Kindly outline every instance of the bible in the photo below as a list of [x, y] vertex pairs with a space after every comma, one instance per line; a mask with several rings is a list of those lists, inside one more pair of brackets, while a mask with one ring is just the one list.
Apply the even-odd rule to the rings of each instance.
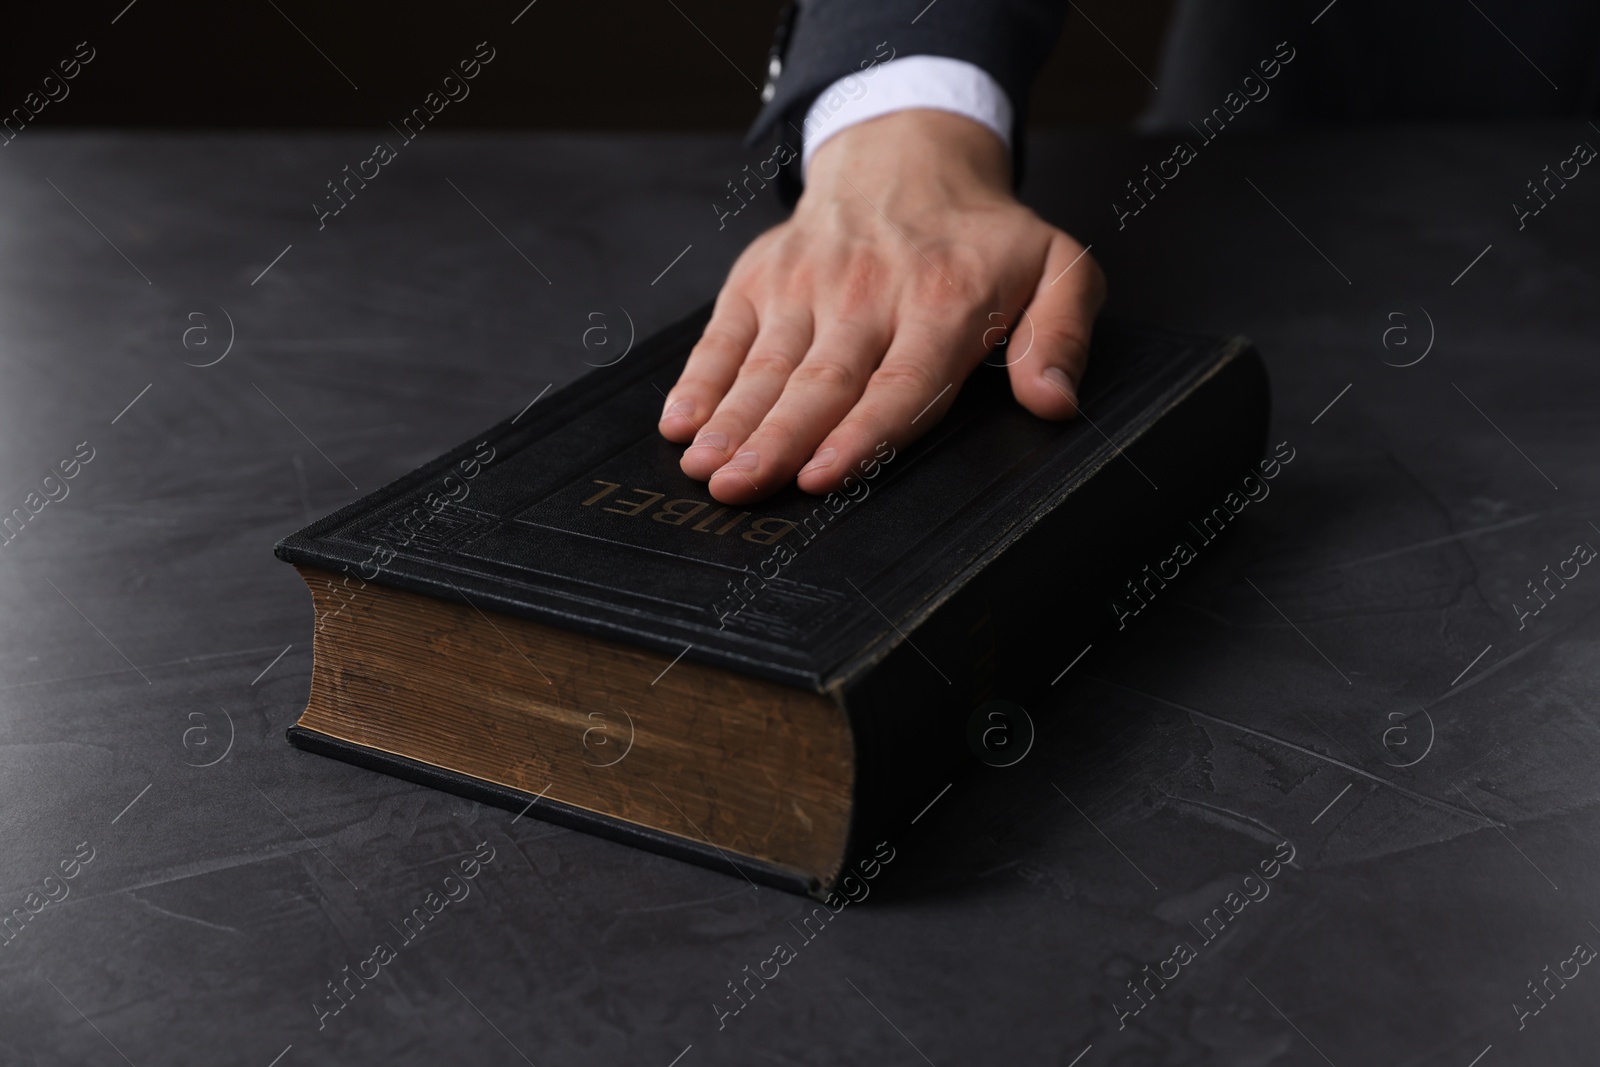
[[677, 468], [680, 450], [655, 431], [660, 408], [708, 317], [707, 307], [640, 343], [625, 359], [582, 377], [427, 464], [277, 543], [276, 555], [297, 567], [312, 591], [315, 623], [310, 701], [287, 738], [297, 747], [790, 890], [824, 896], [881, 842], [897, 836], [974, 757], [970, 723], [990, 701], [1030, 701], [1085, 647], [1129, 628], [1132, 606], [1149, 600], [1152, 561], [1170, 555], [1175, 538], [1229, 499], [1263, 454], [1270, 402], [1265, 367], [1247, 340], [1192, 337], [1107, 321], [1097, 324], [1076, 418], [1040, 421], [1016, 404], [994, 355], [969, 378], [945, 418], [912, 445], [881, 444], [834, 493], [816, 497], [791, 486], [756, 504], [723, 506]]

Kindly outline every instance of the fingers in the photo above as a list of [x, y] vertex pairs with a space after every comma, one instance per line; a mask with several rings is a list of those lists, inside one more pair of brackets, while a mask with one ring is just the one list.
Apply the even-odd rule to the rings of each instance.
[[797, 484], [808, 493], [824, 493], [838, 487], [860, 461], [872, 455], [882, 441], [897, 447], [914, 440], [936, 424], [958, 395], [961, 383], [983, 354], [973, 340], [979, 333], [972, 323], [936, 323], [921, 319], [901, 324], [878, 370], [872, 375], [860, 399], [822, 441], [813, 460], [800, 471]]
[[778, 399], [790, 375], [811, 346], [813, 329], [810, 309], [797, 307], [768, 313], [721, 400], [699, 430], [680, 461], [680, 467], [688, 476], [704, 481], [724, 466], [744, 484], [752, 485], [757, 459], [741, 448]]
[[[939, 422], [984, 352], [1011, 327], [1005, 349], [1012, 390], [1021, 405], [1038, 417], [1061, 420], [1075, 415], [1093, 322], [1105, 300], [1105, 277], [1084, 246], [1019, 207], [998, 213], [992, 206], [935, 226], [943, 285], [925, 293], [917, 283], [925, 264], [914, 262], [897, 243], [879, 249], [830, 216], [806, 229], [780, 228], [772, 246], [747, 249], [748, 278], [736, 264], [712, 316], [663, 407], [660, 432], [686, 447], [679, 466], [723, 503], [744, 505], [795, 483], [807, 493], [829, 493], [884, 445], [904, 446]], [[1025, 305], [1020, 319], [995, 311]], [[948, 291], [951, 273], [963, 284]]]
[[726, 394], [758, 333], [756, 310], [744, 296], [725, 288], [699, 341], [693, 349], [677, 382], [668, 393], [658, 427], [663, 436], [676, 443], [688, 443], [711, 415]]
[[888, 322], [835, 321], [823, 327], [803, 360], [789, 376], [777, 400], [745, 442], [736, 446], [735, 459], [750, 465], [738, 467], [728, 466], [712, 474], [709, 485], [713, 496], [726, 503], [744, 503], [766, 495], [790, 481], [812, 457], [823, 437], [849, 413], [865, 391], [869, 375], [882, 357], [889, 340]]
[[1008, 355], [1010, 380], [1015, 398], [1032, 413], [1046, 419], [1065, 419], [1077, 412], [1077, 389], [1087, 362], [1092, 324], [1105, 300], [1106, 288], [1103, 272], [1082, 246], [1058, 230], [1052, 239], [1036, 290], [1007, 346], [1008, 350], [1022, 349], [1022, 355]]

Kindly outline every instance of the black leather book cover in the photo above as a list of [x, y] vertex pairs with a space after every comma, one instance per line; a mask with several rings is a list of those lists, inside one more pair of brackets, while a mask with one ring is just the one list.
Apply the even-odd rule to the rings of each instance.
[[[619, 364], [596, 370], [422, 467], [280, 541], [278, 557], [458, 602], [463, 592], [477, 606], [631, 644], [820, 692], [845, 692], [916, 630], [918, 624], [1102, 469], [1129, 461], [1124, 451], [1218, 371], [1245, 356], [1256, 380], [1235, 416], [1256, 425], [1218, 428], [1236, 454], [1258, 448], [1266, 417], [1265, 379], [1249, 346], [1103, 323], [1097, 328], [1079, 418], [1057, 423], [1034, 418], [1013, 401], [1003, 367], [984, 365], [970, 378], [944, 420], [911, 447], [887, 449], [843, 491], [824, 499], [790, 488], [748, 507], [725, 507], [677, 468], [680, 450], [655, 431], [661, 406], [709, 312], [705, 308], [640, 344]], [[1106, 604], [1076, 609], [1106, 613]]]

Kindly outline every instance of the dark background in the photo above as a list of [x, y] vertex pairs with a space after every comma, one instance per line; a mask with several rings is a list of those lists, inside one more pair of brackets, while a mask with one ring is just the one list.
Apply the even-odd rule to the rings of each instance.
[[[516, 57], [491, 65], [474, 85], [494, 84], [494, 91], [472, 95], [438, 116], [446, 129], [740, 129], [752, 121], [780, 3], [776, 0], [644, 0], [627, 3], [536, 0], [510, 28], [507, 23], [529, 0], [449, 5], [415, 2], [314, 4], [304, 0], [249, 0], [225, 4], [145, 0], [98, 0], [90, 4], [61, 4], [9, 19], [0, 39], [0, 107], [7, 115], [85, 39], [96, 52], [61, 102], [48, 104], [30, 124], [42, 128], [120, 126], [274, 128], [381, 126], [408, 113], [480, 41], [516, 44]], [[1070, 12], [1065, 30], [1037, 85], [1030, 121], [1039, 125], [1127, 123], [1144, 104], [1173, 0], [1088, 0]]]
[[[0, 557], [0, 909], [12, 909], [82, 840], [99, 858], [0, 958], [0, 1067], [121, 1064], [805, 1067], [852, 1063], [1085, 1067], [1592, 1067], [1600, 1037], [1600, 977], [1577, 981], [1521, 1027], [1528, 982], [1600, 932], [1600, 578], [1581, 578], [1524, 627], [1514, 613], [1533, 579], [1600, 531], [1594, 409], [1600, 393], [1600, 182], [1591, 169], [1520, 228], [1510, 198], [1595, 131], [1581, 119], [1227, 132], [1124, 229], [1108, 205], [1171, 144], [1121, 131], [1044, 131], [1032, 139], [1023, 201], [1095, 248], [1122, 318], [1200, 333], [1254, 336], [1274, 379], [1274, 431], [1300, 458], [1116, 644], [1060, 651], [1031, 754], [1011, 769], [974, 765], [900, 838], [890, 873], [724, 1031], [709, 1006], [807, 912], [806, 902], [706, 870], [293, 750], [282, 737], [307, 703], [313, 618], [304, 584], [269, 551], [281, 535], [389, 480], [587, 370], [591, 314], [630, 312], [642, 337], [711, 295], [746, 242], [782, 215], [769, 195], [721, 229], [710, 204], [755, 153], [735, 143], [751, 114], [775, 5], [663, 0], [597, 6], [557, 0], [432, 9], [247, 0], [223, 13], [165, 0], [95, 2], [0, 18], [0, 115], [86, 38], [98, 56], [0, 159], [0, 506], [13, 507], [81, 439], [98, 449], [92, 465]], [[1311, 29], [1320, 1], [1284, 8], [1308, 50], [1354, 39], [1374, 71], [1442, 52], [1496, 93], [1540, 88], [1537, 18], [1513, 22], [1492, 0], [1440, 0], [1480, 36], [1420, 17], [1421, 0], [1381, 12], [1344, 0]], [[1042, 83], [1034, 121], [1121, 124], [1149, 87], [1084, 14], [1152, 76], [1159, 10], [1081, 0]], [[483, 39], [501, 52], [444, 126], [613, 128], [613, 133], [429, 134], [323, 230], [309, 200]], [[309, 1004], [480, 840], [498, 850], [472, 897], [323, 1031]], [[1113, 1000], [1285, 838], [1296, 866], [1124, 1030]], [[196, 368], [178, 329], [204, 300], [230, 312], [240, 343], [219, 365]], [[343, 131], [195, 136], [194, 129], [344, 126]], [[59, 131], [124, 123], [178, 134]]]

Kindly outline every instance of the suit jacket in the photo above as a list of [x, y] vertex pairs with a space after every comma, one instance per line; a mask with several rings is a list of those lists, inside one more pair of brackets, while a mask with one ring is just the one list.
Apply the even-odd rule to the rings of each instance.
[[[1298, 122], [1593, 115], [1600, 104], [1600, 4], [1586, 0], [1339, 0], [1177, 0], [1144, 126], [1148, 130], [1179, 129], [1215, 108], [1278, 42], [1287, 40], [1298, 53], [1292, 76], [1277, 79], [1271, 99], [1241, 115], [1243, 127], [1272, 128]], [[810, 104], [828, 85], [889, 56], [932, 55], [965, 60], [987, 71], [1009, 95], [1015, 112], [1014, 171], [1020, 177], [1028, 100], [1032, 82], [1058, 39], [1070, 2], [1061, 0], [806, 0], [786, 7], [770, 56], [765, 103], [748, 136], [751, 144], [774, 136], [799, 148], [799, 123]], [[784, 168], [779, 186], [791, 200], [798, 193], [797, 164]]]

